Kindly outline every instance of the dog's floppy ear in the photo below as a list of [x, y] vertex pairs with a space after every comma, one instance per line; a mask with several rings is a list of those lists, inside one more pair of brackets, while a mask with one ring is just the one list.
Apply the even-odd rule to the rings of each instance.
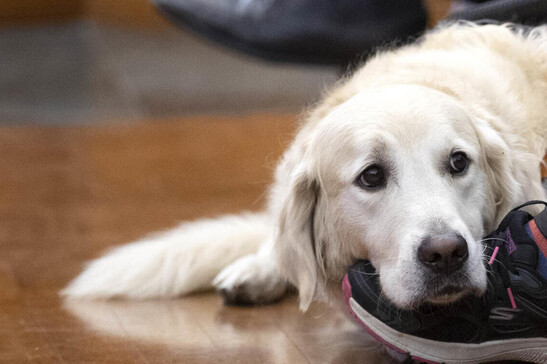
[[300, 308], [305, 311], [317, 294], [318, 286], [318, 269], [316, 257], [313, 221], [319, 190], [319, 184], [312, 171], [311, 160], [305, 158], [302, 150], [293, 150], [293, 154], [289, 156], [286, 166], [289, 170], [288, 179], [283, 183], [287, 185], [284, 191], [279, 217], [276, 245], [277, 256], [282, 273], [299, 289]]
[[506, 214], [513, 206], [517, 197], [520, 185], [516, 180], [510, 151], [508, 146], [499, 133], [483, 121], [477, 124], [477, 133], [481, 148], [481, 158], [488, 181], [490, 187], [488, 209], [492, 209], [490, 215], [493, 219], [492, 224], [497, 225]]

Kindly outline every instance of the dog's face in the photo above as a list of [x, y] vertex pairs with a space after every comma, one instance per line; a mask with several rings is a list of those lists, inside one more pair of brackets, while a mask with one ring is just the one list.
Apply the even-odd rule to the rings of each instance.
[[309, 167], [318, 185], [311, 219], [315, 259], [326, 279], [339, 278], [352, 261], [359, 258], [369, 258], [379, 273], [383, 293], [401, 308], [409, 308], [425, 301], [437, 303], [450, 302], [468, 293], [482, 293], [486, 287], [486, 273], [483, 263], [481, 239], [485, 226], [492, 225], [491, 192], [483, 160], [484, 153], [475, 125], [466, 112], [454, 99], [439, 92], [418, 86], [393, 86], [359, 94], [336, 108], [316, 126], [307, 151]]

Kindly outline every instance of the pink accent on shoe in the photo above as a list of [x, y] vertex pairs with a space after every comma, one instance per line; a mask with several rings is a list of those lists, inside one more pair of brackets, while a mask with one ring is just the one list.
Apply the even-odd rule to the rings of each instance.
[[346, 274], [343, 279], [342, 286], [344, 292], [345, 300], [348, 305], [349, 310], [351, 314], [366, 330], [372, 337], [389, 348], [401, 354], [408, 355], [414, 360], [420, 362], [431, 364], [439, 364], [441, 363], [422, 358], [408, 353], [404, 350], [387, 341], [382, 338], [371, 329], [362, 321], [359, 318], [352, 309], [349, 300], [352, 297], [351, 286], [349, 282], [348, 275]]
[[528, 225], [535, 241], [538, 246], [545, 256], [547, 256], [547, 238], [545, 238], [537, 226], [535, 220], [531, 220]]
[[405, 351], [390, 343], [383, 339], [371, 329], [363, 322], [359, 318], [352, 309], [349, 301], [352, 296], [351, 290], [351, 286], [349, 282], [348, 275], [346, 274], [343, 279], [342, 286], [344, 292], [345, 300], [348, 305], [349, 310], [352, 316], [357, 320], [359, 324], [364, 327], [369, 334], [375, 339], [393, 350], [402, 354], [406, 354]]
[[507, 290], [510, 301], [513, 309], [515, 309], [517, 308], [512, 291], [510, 287], [508, 287]]
[[494, 262], [495, 258], [496, 257], [499, 250], [499, 246], [496, 246], [492, 255], [488, 263], [490, 266]]
[[343, 279], [342, 286], [346, 303], [349, 305], [349, 300], [351, 297], [352, 296], [351, 287], [350, 282], [349, 284], [348, 274], [346, 274]]

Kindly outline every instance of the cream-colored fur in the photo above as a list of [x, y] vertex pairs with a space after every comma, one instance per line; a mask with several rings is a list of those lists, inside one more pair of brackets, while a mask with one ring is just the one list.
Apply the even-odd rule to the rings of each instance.
[[[193, 223], [159, 236], [118, 249], [90, 264], [84, 272], [62, 292], [69, 297], [99, 298], [122, 297], [136, 298], [171, 297], [210, 287], [212, 283], [230, 300], [262, 303], [272, 301], [283, 295], [289, 283], [298, 287], [302, 309], [306, 309], [313, 300], [326, 300], [333, 289], [338, 289], [345, 269], [357, 258], [370, 258], [378, 270], [383, 292], [402, 308], [426, 300], [437, 300], [428, 289], [427, 276], [421, 275], [415, 252], [422, 237], [434, 231], [448, 229], [456, 231], [466, 239], [470, 256], [462, 270], [470, 290], [480, 294], [486, 287], [486, 275], [482, 262], [481, 236], [493, 228], [513, 206], [532, 199], [544, 199], [539, 167], [546, 150], [547, 124], [547, 28], [541, 27], [526, 32], [511, 26], [456, 24], [432, 31], [415, 44], [397, 50], [378, 53], [352, 76], [344, 80], [312, 111], [278, 166], [265, 215], [223, 218]], [[355, 181], [365, 166], [381, 162], [390, 167], [385, 188], [374, 192], [356, 186]], [[444, 169], [453, 150], [463, 150], [472, 160], [464, 176], [453, 177]]]

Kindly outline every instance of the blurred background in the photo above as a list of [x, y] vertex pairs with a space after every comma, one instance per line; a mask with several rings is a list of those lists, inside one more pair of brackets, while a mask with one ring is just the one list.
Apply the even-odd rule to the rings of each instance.
[[329, 67], [271, 64], [243, 56], [211, 44], [176, 28], [158, 14], [148, 0], [5, 0], [0, 2], [0, 124], [86, 124], [98, 122], [135, 121], [201, 113], [229, 114], [254, 112], [258, 110], [293, 112], [316, 100], [320, 93], [337, 79], [340, 70]]
[[[88, 124], [93, 122], [134, 121], [201, 113], [229, 114], [262, 111], [296, 111], [316, 100], [323, 90], [333, 84], [341, 74], [340, 69], [322, 66], [273, 64], [247, 57], [214, 45], [175, 27], [159, 15], [148, 0], [2, 0], [0, 4], [0, 123]], [[449, 5], [449, 0], [426, 0], [431, 25], [445, 15]]]

